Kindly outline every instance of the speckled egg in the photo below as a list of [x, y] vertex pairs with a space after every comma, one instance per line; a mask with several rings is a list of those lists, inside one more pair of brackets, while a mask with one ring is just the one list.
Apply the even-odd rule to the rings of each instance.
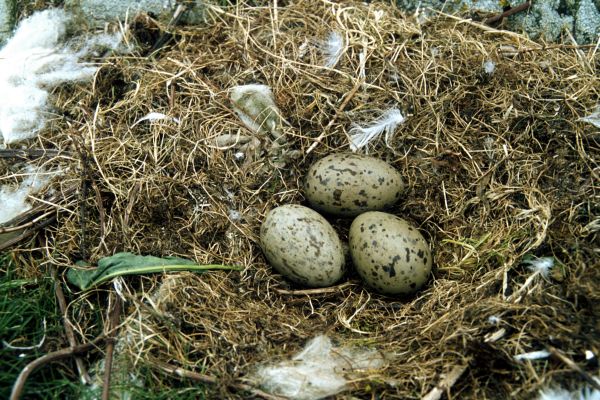
[[262, 250], [270, 265], [280, 273], [292, 281], [308, 287], [323, 287], [332, 285], [341, 278], [344, 272], [344, 253], [341, 241], [333, 228], [326, 219], [312, 209], [298, 205], [284, 205], [269, 211], [260, 229], [260, 239]]
[[404, 190], [403, 180], [399, 172], [389, 164], [376, 158], [363, 155], [347, 153], [336, 153], [328, 156], [316, 162], [310, 167], [304, 182], [304, 188], [306, 196], [311, 206], [320, 211], [342, 216], [355, 216], [367, 211], [381, 210], [393, 204], [397, 201]]
[[349, 243], [352, 260], [357, 272], [366, 283], [380, 293], [391, 295], [404, 295], [413, 293], [423, 286], [430, 275], [432, 263], [431, 251], [426, 241], [418, 230], [403, 219], [391, 214], [380, 212], [366, 212], [355, 218], [351, 225], [349, 233]]

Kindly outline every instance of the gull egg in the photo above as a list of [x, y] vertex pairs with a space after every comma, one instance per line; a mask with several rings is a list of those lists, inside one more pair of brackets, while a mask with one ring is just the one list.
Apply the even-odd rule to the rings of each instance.
[[403, 219], [391, 214], [380, 212], [366, 212], [355, 218], [351, 225], [349, 233], [349, 244], [352, 261], [360, 277], [371, 287], [382, 294], [395, 295], [405, 295], [413, 293], [422, 287], [429, 277], [432, 265], [432, 256], [429, 246], [419, 231]]
[[310, 287], [324, 287], [332, 285], [340, 279], [344, 272], [345, 259], [342, 244], [336, 232], [326, 219], [312, 209], [299, 205], [283, 205], [270, 211], [261, 226], [260, 233], [260, 241], [263, 252], [270, 265], [280, 273], [293, 282]]
[[404, 185], [400, 173], [388, 163], [373, 157], [349, 153], [337, 153], [328, 156], [316, 162], [310, 167], [304, 182], [304, 191], [311, 206], [320, 211], [342, 216], [355, 216], [366, 211], [381, 210], [395, 203], [404, 191]]

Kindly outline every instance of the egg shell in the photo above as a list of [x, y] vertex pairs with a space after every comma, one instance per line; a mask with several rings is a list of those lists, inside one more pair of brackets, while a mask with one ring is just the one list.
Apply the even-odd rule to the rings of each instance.
[[355, 218], [351, 225], [349, 233], [349, 242], [351, 257], [356, 270], [363, 280], [371, 287], [382, 294], [393, 295], [405, 295], [414, 293], [425, 284], [430, 274], [432, 265], [432, 258], [431, 251], [426, 241], [418, 230], [405, 220], [392, 214], [380, 212], [367, 212]]
[[363, 155], [348, 153], [336, 153], [325, 157], [316, 162], [310, 167], [304, 182], [304, 191], [311, 206], [317, 210], [341, 216], [355, 216], [367, 211], [381, 210], [392, 205], [399, 199], [405, 188], [401, 175], [395, 168], [380, 159]]
[[260, 233], [260, 241], [263, 252], [270, 265], [276, 270], [290, 280], [299, 284], [310, 287], [324, 287], [332, 285], [340, 279], [344, 273], [344, 266], [345, 262], [342, 244], [336, 232], [325, 218], [312, 209], [299, 205], [283, 205], [270, 211], [261, 226]]

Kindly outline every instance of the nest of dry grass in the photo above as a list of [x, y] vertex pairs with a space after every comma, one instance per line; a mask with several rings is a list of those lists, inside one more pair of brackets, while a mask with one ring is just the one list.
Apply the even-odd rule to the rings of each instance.
[[[49, 166], [58, 165], [68, 172], [52, 184], [57, 193], [79, 193], [57, 203], [57, 222], [21, 250], [39, 248], [48, 261], [66, 270], [80, 257], [92, 262], [118, 251], [188, 257], [200, 263], [238, 264], [243, 272], [130, 277], [124, 280], [127, 300], [121, 330], [140, 339], [126, 342], [135, 368], [152, 370], [148, 379], [163, 382], [169, 379], [156, 365], [161, 362], [216, 376], [221, 384], [209, 387], [209, 397], [244, 398], [227, 384], [244, 378], [259, 364], [291, 355], [313, 336], [325, 332], [338, 341], [373, 346], [389, 356], [387, 369], [370, 372], [353, 384], [352, 395], [359, 398], [416, 399], [431, 391], [455, 367], [468, 366], [451, 390], [453, 398], [530, 398], [545, 385], [578, 386], [584, 378], [557, 359], [515, 362], [514, 355], [553, 346], [577, 362], [587, 350], [600, 352], [598, 240], [600, 221], [598, 174], [599, 131], [578, 119], [594, 108], [600, 95], [598, 50], [536, 44], [521, 36], [441, 14], [420, 23], [388, 5], [355, 2], [297, 1], [274, 8], [240, 5], [228, 8], [208, 7], [206, 25], [178, 28], [172, 46], [151, 57], [143, 55], [116, 56], [105, 60], [92, 85], [65, 86], [54, 92], [57, 115], [30, 148], [69, 151], [70, 157], [44, 159]], [[414, 222], [431, 243], [435, 257], [433, 279], [415, 298], [389, 299], [368, 291], [352, 273], [341, 287], [321, 292], [299, 292], [267, 266], [256, 241], [264, 213], [279, 204], [304, 203], [300, 182], [311, 163], [328, 153], [348, 151], [347, 133], [352, 123], [371, 119], [393, 105], [409, 115], [389, 147], [382, 141], [373, 142], [368, 153], [392, 163], [408, 181], [407, 195], [390, 211]], [[241, 160], [234, 150], [215, 147], [215, 138], [225, 134], [250, 134], [234, 113], [228, 99], [228, 88], [247, 83], [268, 84], [287, 123], [284, 130], [289, 148], [302, 151], [302, 158], [274, 167], [267, 156], [271, 139], [260, 136], [261, 148]], [[100, 334], [98, 304], [104, 302], [103, 290], [72, 295], [68, 313], [82, 342]], [[348, 44], [336, 68], [325, 68], [315, 42], [326, 39], [331, 29], [341, 33]], [[525, 290], [520, 289], [531, 273], [520, 261], [525, 254], [554, 257], [558, 262], [549, 279], [535, 279]], [[133, 124], [152, 110], [181, 120]], [[351, 220], [333, 219], [344, 239]], [[366, 51], [365, 80], [360, 79], [360, 52]], [[493, 75], [483, 71], [486, 60], [496, 63]], [[312, 153], [307, 150], [321, 134], [324, 138]], [[130, 41], [144, 26], [141, 19]], [[597, 375], [599, 371], [584, 367], [586, 374]]]

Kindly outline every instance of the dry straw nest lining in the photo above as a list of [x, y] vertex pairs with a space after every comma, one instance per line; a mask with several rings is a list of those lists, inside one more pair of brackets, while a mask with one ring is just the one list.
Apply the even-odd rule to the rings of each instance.
[[[227, 8], [208, 6], [205, 25], [177, 28], [175, 43], [154, 57], [130, 55], [106, 58], [93, 83], [59, 88], [54, 94], [57, 114], [31, 148], [58, 149], [70, 153], [43, 162], [68, 171], [51, 185], [56, 192], [80, 193], [57, 202], [59, 217], [41, 241], [33, 242], [53, 264], [66, 268], [82, 256], [93, 262], [117, 251], [189, 257], [201, 262], [243, 265], [244, 272], [128, 277], [124, 290], [131, 294], [122, 319], [122, 331], [141, 339], [126, 342], [136, 367], [155, 371], [147, 378], [168, 383], [168, 377], [152, 368], [157, 360], [217, 376], [224, 385], [211, 387], [214, 397], [243, 398], [245, 394], [227, 389], [226, 383], [243, 378], [259, 363], [291, 355], [312, 336], [324, 331], [339, 341], [376, 347], [391, 358], [386, 370], [366, 373], [354, 386], [352, 394], [361, 398], [420, 398], [455, 366], [469, 366], [451, 391], [461, 398], [530, 398], [539, 388], [550, 383], [577, 385], [582, 379], [558, 361], [516, 362], [513, 355], [554, 345], [576, 360], [586, 350], [599, 351], [598, 236], [600, 214], [598, 196], [598, 129], [577, 120], [595, 107], [600, 92], [597, 49], [543, 46], [514, 33], [493, 30], [441, 14], [419, 23], [388, 5], [347, 2], [294, 1], [274, 7], [234, 6]], [[435, 254], [434, 276], [424, 291], [409, 299], [388, 299], [367, 291], [353, 275], [347, 279], [353, 284], [320, 295], [290, 295], [288, 283], [268, 268], [257, 244], [259, 225], [266, 212], [279, 204], [302, 203], [301, 178], [312, 162], [328, 153], [348, 151], [347, 133], [353, 122], [367, 121], [393, 105], [409, 115], [389, 147], [379, 140], [370, 147], [370, 154], [390, 162], [405, 176], [409, 191], [391, 212], [413, 221], [429, 239]], [[287, 123], [284, 130], [289, 148], [302, 151], [303, 156], [280, 168], [269, 163], [269, 137], [260, 137], [263, 149], [238, 160], [235, 150], [214, 147], [215, 138], [224, 134], [250, 134], [230, 108], [228, 88], [247, 83], [268, 84]], [[72, 293], [69, 313], [83, 342], [100, 334], [97, 306], [105, 297], [100, 290], [85, 294]], [[528, 291], [512, 297], [531, 273], [518, 262], [525, 253], [554, 257], [559, 261], [550, 278], [536, 280]], [[318, 44], [333, 30], [343, 34], [347, 47], [334, 69], [324, 67]], [[167, 121], [133, 124], [151, 110], [179, 118], [180, 124]], [[350, 220], [331, 220], [345, 237]], [[360, 52], [366, 51], [365, 80], [360, 80]], [[499, 341], [486, 340], [487, 335], [505, 329]], [[308, 154], [307, 150], [323, 132], [323, 142]], [[494, 74], [485, 73], [483, 63], [495, 62]], [[500, 317], [499, 326], [489, 323], [489, 316]]]

